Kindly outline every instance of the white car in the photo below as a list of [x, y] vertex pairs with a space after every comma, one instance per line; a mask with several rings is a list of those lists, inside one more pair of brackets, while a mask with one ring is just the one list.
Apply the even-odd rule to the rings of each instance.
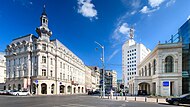
[[31, 94], [27, 91], [19, 91], [13, 90], [9, 93], [12, 95], [19, 96], [26, 96]]

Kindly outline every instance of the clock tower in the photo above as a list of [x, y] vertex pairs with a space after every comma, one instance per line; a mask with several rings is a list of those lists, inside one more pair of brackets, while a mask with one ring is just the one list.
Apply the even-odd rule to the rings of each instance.
[[45, 4], [43, 10], [43, 11], [40, 18], [41, 22], [40, 26], [36, 28], [36, 31], [38, 35], [40, 40], [46, 41], [49, 42], [50, 40], [50, 36], [52, 35], [52, 31], [49, 30], [48, 25], [48, 19], [45, 8]]

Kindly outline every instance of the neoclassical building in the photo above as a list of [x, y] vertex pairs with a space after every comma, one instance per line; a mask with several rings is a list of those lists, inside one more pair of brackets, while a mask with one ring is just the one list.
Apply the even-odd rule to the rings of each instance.
[[11, 44], [7, 45], [6, 52], [6, 69], [7, 69], [6, 73], [7, 77], [6, 82], [6, 89], [10, 90], [14, 89], [19, 90], [29, 90], [32, 94], [32, 92], [38, 95], [45, 94], [64, 94], [85, 93], [85, 66], [82, 60], [79, 58], [59, 41], [60, 40], [54, 39], [56, 40], [49, 40], [52, 33], [48, 27], [48, 18], [44, 8], [43, 12], [40, 18], [41, 22], [41, 26], [36, 28], [36, 30], [38, 37], [31, 34], [14, 39]]
[[142, 61], [141, 62], [138, 66], [138, 68], [139, 76], [135, 76], [132, 80], [129, 81], [129, 93], [136, 95], [138, 94], [138, 90], [146, 90], [148, 94], [154, 95], [165, 96], [172, 96], [181, 95], [182, 93], [182, 43], [181, 41], [177, 43], [169, 43], [161, 44], [159, 43], [151, 53]]

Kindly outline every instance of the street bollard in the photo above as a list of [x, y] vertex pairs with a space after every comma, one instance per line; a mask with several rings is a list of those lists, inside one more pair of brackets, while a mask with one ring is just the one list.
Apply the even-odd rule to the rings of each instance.
[[118, 99], [116, 95], [116, 101]]
[[109, 100], [109, 96], [108, 94], [108, 98]]
[[147, 102], [147, 97], [145, 97], [145, 102]]
[[136, 102], [136, 98], [135, 96], [135, 100]]
[[125, 95], [125, 100], [127, 100], [127, 97]]
[[157, 104], [158, 102], [158, 97], [157, 99]]

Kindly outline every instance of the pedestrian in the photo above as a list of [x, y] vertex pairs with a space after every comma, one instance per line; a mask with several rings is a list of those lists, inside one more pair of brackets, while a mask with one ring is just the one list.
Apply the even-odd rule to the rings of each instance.
[[113, 90], [111, 88], [110, 95], [110, 99], [113, 99]]

